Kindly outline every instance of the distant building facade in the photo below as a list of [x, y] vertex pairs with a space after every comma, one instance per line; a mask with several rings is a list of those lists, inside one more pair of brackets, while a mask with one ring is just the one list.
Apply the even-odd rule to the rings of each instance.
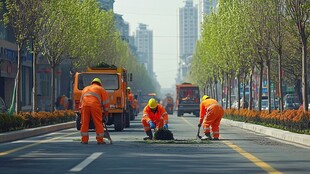
[[210, 15], [212, 11], [213, 11], [213, 12], [217, 10], [218, 4], [218, 0], [199, 0], [198, 11], [198, 30], [199, 36], [200, 38], [201, 31], [201, 27], [203, 23], [204, 19], [207, 16], [205, 15]]
[[153, 31], [148, 29], [146, 24], [144, 24], [140, 23], [135, 33], [135, 44], [137, 48], [138, 62], [139, 63], [143, 64], [146, 68], [150, 76], [153, 77], [154, 74], [153, 69]]
[[198, 8], [196, 4], [194, 7], [193, 0], [186, 0], [185, 2], [185, 6], [179, 9], [179, 69], [178, 74], [177, 83], [184, 81], [190, 67], [191, 59], [191, 57], [195, 49], [196, 43], [198, 39]]
[[106, 11], [113, 10], [114, 0], [98, 0], [100, 4], [100, 8]]

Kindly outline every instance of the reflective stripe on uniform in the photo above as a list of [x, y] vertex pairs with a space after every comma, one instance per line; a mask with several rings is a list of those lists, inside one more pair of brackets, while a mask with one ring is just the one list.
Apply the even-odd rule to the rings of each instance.
[[219, 132], [213, 132], [213, 134], [219, 134]]
[[85, 97], [86, 96], [92, 96], [96, 97], [99, 101], [101, 104], [102, 102], [101, 103], [101, 98], [97, 93], [91, 92], [87, 92], [81, 96], [81, 99]]
[[88, 136], [88, 132], [81, 132], [81, 136]]
[[144, 129], [150, 129], [150, 126], [145, 126]]
[[203, 129], [205, 130], [210, 130], [210, 128], [208, 127], [206, 128]]
[[104, 137], [104, 134], [102, 133], [95, 135], [98, 137]]
[[164, 112], [161, 116], [162, 119], [166, 113], [167, 115], [167, 112]]
[[150, 116], [147, 114], [143, 114], [143, 117]]
[[108, 99], [100, 103], [103, 105], [107, 104], [108, 102], [109, 104], [109, 100]]
[[211, 107], [218, 105], [219, 104], [215, 103], [210, 105], [209, 106], [206, 110], [208, 111], [212, 108]]

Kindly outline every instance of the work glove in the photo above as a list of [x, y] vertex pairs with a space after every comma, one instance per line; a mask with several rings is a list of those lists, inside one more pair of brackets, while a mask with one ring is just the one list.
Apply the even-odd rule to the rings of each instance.
[[198, 127], [201, 127], [201, 123], [198, 123]]
[[156, 127], [154, 123], [155, 122], [149, 121], [150, 128], [153, 129]]
[[168, 124], [164, 124], [164, 129], [168, 129]]

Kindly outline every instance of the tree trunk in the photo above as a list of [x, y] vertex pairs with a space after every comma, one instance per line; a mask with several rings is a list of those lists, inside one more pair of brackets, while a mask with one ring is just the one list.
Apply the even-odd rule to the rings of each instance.
[[279, 47], [278, 54], [278, 78], [279, 82], [278, 87], [279, 92], [278, 90], [279, 98], [279, 110], [282, 111], [283, 111], [283, 95], [282, 80], [283, 82], [282, 77], [282, 47]]
[[302, 87], [303, 101], [303, 105], [304, 111], [308, 111], [308, 90], [307, 73], [307, 43], [307, 39], [305, 35], [305, 32], [304, 29], [301, 35], [302, 43]]
[[37, 104], [37, 82], [36, 67], [37, 69], [36, 65], [37, 55], [34, 49], [33, 52], [33, 66], [32, 64], [33, 68], [33, 88], [32, 92], [33, 90], [32, 97], [33, 101], [32, 110], [33, 112], [37, 112], [38, 111], [37, 107], [38, 109]]
[[240, 74], [238, 71], [237, 78], [237, 109], [240, 110]]
[[55, 67], [56, 67], [53, 61], [51, 64], [51, 91], [52, 89], [51, 94], [51, 112], [55, 111], [54, 110], [55, 94]]
[[262, 103], [261, 105], [262, 99], [262, 88], [263, 74], [263, 65], [264, 67], [263, 62], [261, 62], [260, 65], [260, 72], [259, 83], [259, 87], [258, 102], [258, 110], [261, 111], [261, 109]]
[[253, 97], [253, 89], [252, 91], [253, 87], [252, 89], [253, 85], [253, 80], [254, 66], [251, 68], [251, 71], [249, 79], [249, 110], [252, 110], [253, 108], [253, 103], [254, 103], [253, 99], [252, 95]]
[[15, 109], [16, 113], [19, 113], [21, 110], [21, 84], [20, 82], [22, 78], [21, 79], [22, 71], [22, 64], [21, 49], [23, 45], [24, 44], [19, 43], [18, 45], [17, 43], [17, 50], [18, 58], [17, 56], [18, 60], [17, 68], [16, 83], [16, 88], [15, 105]]
[[[271, 80], [270, 73], [271, 73], [270, 68], [270, 58], [269, 56], [269, 60], [266, 62], [267, 68], [267, 84], [268, 84], [267, 88], [268, 94], [268, 113], [271, 113], [271, 89], [270, 91], [271, 87], [270, 88], [271, 84]], [[270, 54], [268, 55], [270, 56]]]

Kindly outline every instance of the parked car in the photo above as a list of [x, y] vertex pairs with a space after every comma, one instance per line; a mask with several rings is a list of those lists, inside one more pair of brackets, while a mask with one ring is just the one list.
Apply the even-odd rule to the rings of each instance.
[[7, 112], [7, 108], [8, 109], [6, 104], [4, 100], [0, 97], [0, 112], [3, 113]]
[[284, 96], [284, 108], [285, 110], [289, 109], [291, 110], [295, 110], [299, 109], [299, 108], [301, 104], [299, 101], [298, 96], [293, 94], [288, 94]]

